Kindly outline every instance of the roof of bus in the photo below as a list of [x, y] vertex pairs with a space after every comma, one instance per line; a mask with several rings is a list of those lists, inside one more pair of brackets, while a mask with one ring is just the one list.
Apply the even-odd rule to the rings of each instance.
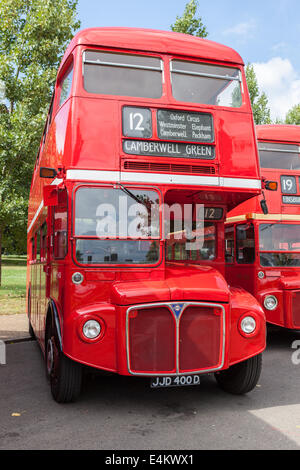
[[273, 125], [256, 125], [256, 131], [257, 139], [260, 140], [278, 141], [287, 142], [300, 142], [300, 125], [289, 125], [275, 124]]
[[85, 29], [77, 33], [69, 44], [62, 61], [62, 65], [72, 50], [78, 45], [93, 46], [99, 46], [115, 48], [121, 48], [151, 52], [164, 53], [171, 53], [175, 55], [181, 55], [227, 62], [244, 65], [243, 60], [237, 52], [230, 48], [221, 44], [208, 40], [181, 33], [166, 31], [136, 28], [114, 27], [106, 27], [102, 28], [91, 28]]

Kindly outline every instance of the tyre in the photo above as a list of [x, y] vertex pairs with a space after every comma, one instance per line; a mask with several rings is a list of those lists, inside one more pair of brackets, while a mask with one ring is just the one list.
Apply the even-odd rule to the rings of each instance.
[[262, 355], [260, 354], [243, 362], [236, 364], [232, 366], [228, 369], [215, 374], [215, 377], [219, 386], [225, 391], [234, 394], [245, 394], [251, 391], [256, 385], [259, 379], [261, 373], [262, 363]]
[[31, 324], [30, 319], [29, 322], [29, 329], [28, 327], [29, 334], [32, 339], [36, 339], [34, 331]]
[[46, 374], [50, 383], [51, 393], [55, 401], [59, 403], [66, 403], [74, 401], [79, 397], [81, 391], [82, 377], [82, 369], [81, 365], [73, 361], [64, 355], [61, 351], [57, 335], [55, 329], [49, 325], [46, 332], [45, 357]]
[[30, 319], [31, 315], [31, 292], [29, 288], [28, 295], [28, 313], [27, 311], [28, 316], [28, 320], [29, 324], [28, 328], [29, 334], [31, 338], [36, 339], [34, 331], [32, 327]]

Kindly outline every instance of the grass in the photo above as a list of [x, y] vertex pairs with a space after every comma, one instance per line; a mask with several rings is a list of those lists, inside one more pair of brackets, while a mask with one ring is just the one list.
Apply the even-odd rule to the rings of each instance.
[[21, 256], [2, 256], [2, 284], [0, 287], [0, 314], [11, 314], [26, 313], [26, 254]]

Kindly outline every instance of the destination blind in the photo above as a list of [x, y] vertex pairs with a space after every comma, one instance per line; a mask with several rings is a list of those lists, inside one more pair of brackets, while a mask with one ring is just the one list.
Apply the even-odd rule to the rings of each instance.
[[157, 121], [158, 137], [163, 140], [176, 140], [196, 142], [210, 143], [214, 142], [214, 132], [212, 115], [207, 113], [182, 112], [166, 110], [158, 110], [157, 115]]
[[[160, 109], [156, 111], [157, 133], [159, 140], [138, 140], [151, 138], [153, 134], [151, 110], [148, 108], [130, 107], [124, 106], [122, 113], [122, 117], [123, 135], [127, 137], [123, 142], [123, 150], [126, 154], [146, 156], [156, 156], [201, 159], [211, 160], [215, 158], [215, 146], [211, 145], [214, 141], [214, 136], [213, 119], [211, 114], [207, 113], [192, 112]], [[130, 137], [135, 139], [127, 139]]]
[[129, 154], [147, 156], [164, 156], [169, 157], [203, 159], [211, 160], [215, 158], [215, 150], [214, 146], [194, 144], [174, 143], [157, 141], [135, 140], [123, 140], [123, 149], [124, 153]]

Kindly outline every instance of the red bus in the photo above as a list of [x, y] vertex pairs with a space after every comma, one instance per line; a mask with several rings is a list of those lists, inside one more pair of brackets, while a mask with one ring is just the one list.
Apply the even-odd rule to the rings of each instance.
[[256, 128], [262, 176], [267, 181], [276, 181], [279, 189], [275, 192], [269, 192], [264, 195], [268, 208], [268, 214], [264, 213], [260, 205], [264, 196], [259, 196], [243, 203], [229, 213], [226, 226], [226, 268], [228, 281], [234, 285], [239, 285], [246, 289], [254, 295], [263, 307], [265, 312], [267, 321], [273, 324], [291, 329], [300, 329], [300, 127], [295, 125], [264, 125]]
[[[220, 44], [178, 33], [128, 28], [96, 28], [81, 31], [73, 38], [62, 60], [33, 175], [29, 205], [28, 234], [28, 314], [31, 332], [37, 339], [43, 351], [53, 398], [59, 402], [72, 401], [79, 395], [84, 371], [89, 367], [108, 372], [137, 377], [149, 377], [152, 387], [199, 384], [201, 374], [214, 373], [221, 388], [233, 393], [246, 393], [255, 387], [261, 371], [261, 354], [265, 347], [265, 315], [259, 303], [244, 290], [229, 287], [225, 280], [224, 223], [227, 211], [249, 198], [261, 194], [261, 181], [253, 120], [242, 60], [236, 52]], [[173, 249], [174, 239], [181, 243], [180, 249]]]

